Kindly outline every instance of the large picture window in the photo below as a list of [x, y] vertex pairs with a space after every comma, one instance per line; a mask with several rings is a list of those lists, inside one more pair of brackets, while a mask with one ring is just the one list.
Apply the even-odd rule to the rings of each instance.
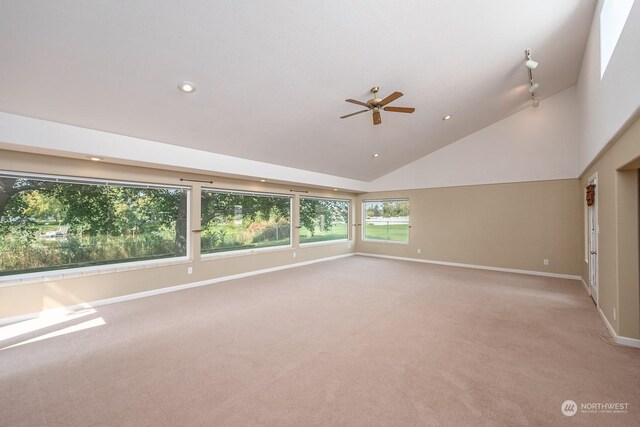
[[334, 240], [341, 240], [348, 239], [349, 235], [348, 220], [349, 222], [349, 200], [344, 200], [321, 198], [316, 198], [300, 197], [300, 244]]
[[188, 189], [182, 188], [99, 181], [85, 181], [56, 177], [0, 173], [0, 275], [5, 275], [106, 264], [186, 256], [188, 244], [187, 222], [188, 214]]
[[397, 242], [408, 242], [409, 238], [409, 199], [396, 199], [394, 200], [372, 200], [363, 202], [363, 209], [364, 223], [363, 238], [366, 240], [375, 240]]
[[255, 193], [227, 192], [218, 190], [203, 190], [201, 194], [201, 250], [202, 254], [289, 245], [291, 244], [291, 196], [286, 196]]

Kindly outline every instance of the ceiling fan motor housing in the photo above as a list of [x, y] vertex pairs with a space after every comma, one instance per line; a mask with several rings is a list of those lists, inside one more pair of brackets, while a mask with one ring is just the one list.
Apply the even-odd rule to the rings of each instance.
[[383, 99], [375, 97], [367, 101], [367, 104], [371, 107], [369, 108], [380, 107], [380, 102], [381, 104], [382, 100]]

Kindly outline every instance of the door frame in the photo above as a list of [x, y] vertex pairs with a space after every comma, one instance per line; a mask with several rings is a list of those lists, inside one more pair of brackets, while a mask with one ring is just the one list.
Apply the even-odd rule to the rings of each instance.
[[[599, 307], [599, 253], [598, 255], [599, 248], [598, 244], [599, 236], [598, 207], [599, 190], [598, 185], [598, 177], [596, 172], [588, 179], [588, 185], [595, 184], [595, 196], [594, 205], [587, 207], [588, 235], [588, 239], [587, 243], [588, 247], [587, 251], [589, 255], [588, 260], [588, 271], [589, 285], [588, 283], [589, 292], [597, 307]], [[592, 221], [594, 222], [595, 230], [592, 230]], [[595, 251], [595, 254], [590, 253]]]

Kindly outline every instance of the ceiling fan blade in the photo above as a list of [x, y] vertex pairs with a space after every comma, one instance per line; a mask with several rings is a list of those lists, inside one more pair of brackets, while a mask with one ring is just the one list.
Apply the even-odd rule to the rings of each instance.
[[413, 113], [415, 110], [415, 108], [407, 107], [395, 107], [389, 106], [391, 107], [384, 107], [384, 110], [387, 111], [393, 112], [408, 113]]
[[383, 106], [397, 99], [402, 96], [403, 96], [403, 93], [397, 91], [393, 93], [385, 98], [380, 102], [380, 106]]
[[368, 112], [370, 110], [366, 109], [368, 110], [363, 110], [353, 113], [340, 117], [342, 119], [350, 117], [355, 115], [360, 114], [364, 112]]
[[378, 125], [381, 124], [381, 116], [379, 111], [374, 111], [373, 114], [373, 123], [374, 125]]
[[369, 105], [364, 102], [359, 101], [357, 100], [351, 99], [347, 99], [344, 101], [359, 105], [369, 108]]

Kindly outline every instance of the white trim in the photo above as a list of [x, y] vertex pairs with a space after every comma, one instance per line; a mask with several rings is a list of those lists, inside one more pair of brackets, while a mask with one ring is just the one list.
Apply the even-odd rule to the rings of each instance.
[[585, 288], [586, 291], [589, 296], [591, 296], [590, 289], [588, 285], [586, 283], [582, 277], [583, 276], [580, 276], [580, 280]]
[[330, 245], [344, 243], [353, 243], [353, 241], [348, 239], [349, 238], [343, 238], [341, 239], [337, 239], [321, 241], [314, 242], [300, 243], [299, 244], [299, 248], [302, 249], [310, 247]]
[[291, 199], [294, 197], [294, 194], [279, 193], [267, 192], [254, 191], [244, 190], [222, 189], [218, 187], [208, 187], [206, 183], [201, 186], [201, 192], [220, 193], [244, 196], [269, 197], [275, 197]]
[[356, 252], [355, 255], [365, 256], [399, 260], [432, 264], [475, 269], [495, 271], [531, 275], [542, 276], [575, 280], [579, 280], [582, 278], [577, 275], [573, 275], [554, 273], [516, 269], [495, 267], [489, 266], [466, 264], [461, 263], [438, 261], [405, 257], [400, 257]]
[[[392, 244], [405, 245], [409, 245], [409, 241], [397, 241], [381, 239], [377, 239], [365, 238], [364, 237], [361, 239], [363, 243], [379, 243]], [[364, 231], [364, 226], [363, 229]]]
[[[587, 207], [588, 235], [588, 239], [587, 243], [589, 255], [588, 270], [589, 289], [590, 288], [589, 294], [595, 302], [597, 307], [599, 307], [599, 296], [600, 292], [599, 287], [599, 231], [599, 191], [598, 171], [595, 171], [588, 179], [588, 185], [592, 184], [596, 186], [594, 205]], [[592, 249], [591, 238], [595, 234], [595, 239], [594, 243], [595, 247], [595, 263], [591, 263], [591, 255], [590, 253]], [[592, 273], [593, 268], [595, 271], [595, 286], [593, 286], [595, 293], [595, 298], [591, 289]], [[595, 233], [591, 233], [591, 219], [593, 215], [595, 223]], [[590, 208], [594, 208], [591, 214]]]
[[241, 249], [207, 253], [201, 253], [200, 258], [201, 261], [208, 261], [220, 259], [252, 255], [269, 252], [288, 251], [294, 249], [293, 243], [289, 243], [288, 245], [275, 245], [256, 248]]
[[147, 183], [145, 182], [98, 178], [82, 176], [63, 175], [15, 171], [4, 169], [0, 171], [0, 176], [4, 176], [14, 178], [22, 178], [66, 184], [88, 185], [101, 186], [115, 186], [132, 187], [146, 189], [151, 189], [155, 188], [164, 189], [182, 189], [191, 190], [192, 186], [188, 185], [178, 184]]
[[39, 317], [66, 312], [71, 312], [75, 310], [101, 306], [153, 296], [197, 287], [210, 285], [251, 276], [292, 268], [353, 256], [354, 253], [344, 254], [291, 264], [258, 270], [227, 276], [179, 285], [167, 287], [120, 296], [62, 307], [29, 314], [0, 318], [0, 326], [11, 324]]
[[610, 334], [615, 343], [620, 345], [633, 347], [640, 348], [640, 339], [637, 339], [620, 336], [618, 335], [610, 323], [602, 310], [598, 306], [598, 311]]

